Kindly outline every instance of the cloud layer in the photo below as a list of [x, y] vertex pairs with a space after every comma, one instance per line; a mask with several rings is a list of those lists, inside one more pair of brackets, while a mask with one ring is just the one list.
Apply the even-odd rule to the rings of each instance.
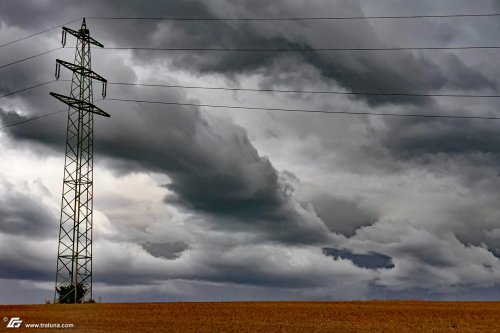
[[[495, 121], [314, 115], [220, 110], [193, 107], [98, 101], [98, 105], [112, 115], [110, 119], [95, 118], [95, 290], [107, 300], [343, 299], [388, 298], [485, 298], [485, 289], [495, 293], [500, 272], [499, 225], [499, 123]], [[223, 86], [294, 90], [492, 94], [497, 93], [500, 67], [488, 51], [258, 52], [165, 52], [93, 50], [93, 69], [113, 82], [140, 82], [194, 86]], [[407, 20], [309, 21], [114, 21], [89, 18], [90, 33], [108, 47], [220, 47], [255, 48], [388, 47], [493, 44], [498, 21], [486, 18], [460, 21], [431, 19]], [[51, 298], [56, 254], [60, 182], [64, 151], [65, 117], [59, 114], [0, 131], [0, 264], [0, 285], [20, 290], [32, 282], [42, 298]], [[359, 2], [331, 1], [246, 1], [236, 4], [229, 1], [151, 1], [147, 4], [134, 1], [52, 1], [1, 4], [0, 29], [6, 42], [60, 23], [60, 17], [98, 16], [175, 17], [297, 17], [426, 14], [476, 12], [465, 0], [448, 5], [423, 0], [409, 9], [397, 1], [382, 1], [376, 6]], [[109, 97], [174, 102], [356, 111], [458, 115], [499, 115], [497, 99], [272, 93], [229, 92], [195, 89], [167, 89], [110, 85]], [[0, 125], [6, 125], [65, 108], [47, 95], [50, 90], [65, 94], [68, 84], [63, 81], [0, 99]], [[0, 69], [0, 95], [51, 79], [55, 57], [71, 62], [74, 50], [70, 48]], [[11, 62], [59, 45], [59, 32], [55, 31], [2, 48], [2, 62]], [[0, 299], [4, 303], [42, 301], [22, 296], [17, 300], [10, 294]], [[495, 11], [496, 2], [484, 0], [480, 7]], [[77, 29], [79, 21], [68, 25]], [[63, 70], [63, 80], [71, 77]]]

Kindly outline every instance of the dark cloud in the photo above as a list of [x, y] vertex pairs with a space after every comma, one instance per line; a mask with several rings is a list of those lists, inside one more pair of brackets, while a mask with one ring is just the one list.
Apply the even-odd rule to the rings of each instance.
[[466, 90], [479, 90], [483, 88], [489, 88], [496, 92], [498, 86], [495, 80], [488, 78], [479, 71], [467, 65], [455, 54], [443, 54], [442, 68], [446, 72], [449, 79], [446, 84], [446, 88]]
[[38, 239], [44, 239], [58, 234], [56, 229], [58, 218], [56, 212], [48, 208], [35, 196], [26, 194], [15, 189], [14, 185], [7, 183], [2, 184], [3, 192], [0, 198], [0, 231], [1, 233]]
[[[96, 252], [96, 280], [125, 291], [133, 285], [155, 287], [165, 280], [198, 282], [220, 287], [253, 286], [260, 291], [270, 289], [291, 299], [296, 290], [306, 290], [307, 298], [353, 297], [399, 295], [419, 298], [452, 289], [478, 290], [498, 281], [498, 134], [497, 122], [398, 118], [313, 118], [309, 116], [262, 117], [258, 123], [224, 120], [190, 107], [99, 102], [99, 106], [112, 114], [111, 119], [95, 118], [96, 165], [110, 168], [114, 179], [134, 172], [167, 175], [158, 183], [167, 183], [161, 191], [169, 192], [163, 203], [159, 198], [155, 205], [190, 216], [186, 221], [174, 215], [153, 218], [167, 230], [177, 222], [188, 237], [169, 238], [168, 232], [149, 234], [148, 216], [138, 229], [133, 222], [120, 228], [120, 236], [104, 223], [99, 244], [112, 240]], [[264, 88], [310, 89], [385, 92], [455, 92], [494, 93], [498, 87], [496, 63], [480, 52], [262, 52], [120, 52], [95, 50], [92, 68], [112, 81], [172, 83], [180, 76], [194, 86], [206, 82], [248, 82]], [[492, 24], [450, 20], [389, 21], [325, 22], [225, 22], [109, 21], [89, 19], [92, 35], [107, 46], [279, 48], [364, 47], [477, 44], [488, 44]], [[96, 1], [33, 1], [0, 3], [0, 28], [7, 41], [83, 15], [136, 16], [252, 17], [354, 15], [391, 9], [385, 0], [373, 4], [354, 1], [242, 1], [237, 4], [229, 1]], [[40, 243], [22, 252], [29, 240], [46, 241], [57, 229], [57, 217], [33, 196], [13, 191], [0, 199], [0, 236], [11, 242], [2, 242], [0, 278], [48, 281], [54, 278], [45, 259], [39, 257]], [[496, 101], [390, 97], [364, 97], [354, 98], [294, 95], [292, 100], [266, 94], [244, 102], [265, 105], [274, 103], [337, 110], [384, 110], [404, 113], [495, 114], [498, 108]], [[10, 128], [2, 134], [6, 146], [61, 156], [64, 150], [65, 116], [54, 116]], [[69, 49], [1, 69], [0, 95], [53, 78], [54, 57], [72, 61], [74, 49]], [[4, 125], [65, 107], [47, 96], [49, 91], [65, 93], [64, 83], [32, 90], [1, 101], [0, 122]], [[2, 49], [2, 63], [17, 60], [59, 45], [59, 28], [49, 33]], [[148, 199], [110, 199], [115, 215], [107, 204], [95, 207], [114, 228], [120, 216], [141, 220], [129, 212], [153, 209]], [[111, 86], [109, 96], [180, 102], [197, 102], [173, 91]], [[291, 178], [311, 177], [317, 188], [298, 204]], [[454, 12], [451, 6], [423, 0], [410, 5], [415, 13]], [[264, 142], [253, 127], [264, 127], [274, 137]], [[310, 243], [316, 251], [302, 252], [293, 247]], [[281, 140], [278, 154], [266, 145], [273, 140]], [[242, 95], [236, 94], [224, 100], [236, 103]], [[297, 176], [275, 170], [289, 167]], [[147, 300], [159, 294], [148, 289]], [[164, 75], [153, 66], [174, 72]], [[344, 291], [351, 282], [356, 293]], [[81, 22], [69, 24], [76, 29]], [[204, 294], [196, 289], [191, 295]]]
[[[180, 108], [165, 110], [146, 108], [136, 108], [128, 106], [125, 113], [121, 112], [119, 117], [113, 116], [113, 123], [101, 123], [101, 119], [96, 122], [96, 153], [111, 157], [113, 167], [128, 172], [139, 169], [167, 173], [173, 181], [167, 187], [175, 193], [175, 197], [169, 197], [166, 201], [207, 213], [252, 218], [285, 220], [297, 214], [288, 206], [289, 198], [285, 195], [278, 180], [278, 174], [267, 159], [260, 156], [248, 139], [244, 130], [226, 122], [217, 129], [213, 129], [195, 108]], [[44, 144], [59, 149], [63, 147], [64, 137], [63, 122], [61, 118], [43, 119], [35, 126], [15, 126], [10, 133], [16, 138]], [[28, 119], [15, 112], [1, 111], [2, 123], [8, 124]], [[179, 96], [171, 95], [172, 100], [180, 100]], [[44, 126], [50, 122], [53, 126]], [[52, 123], [53, 119], [58, 126]]]
[[341, 198], [335, 198], [325, 194], [316, 196], [311, 202], [318, 216], [323, 220], [330, 230], [340, 233], [348, 237], [353, 236], [356, 230], [361, 227], [373, 224], [378, 218], [376, 215], [364, 209], [355, 203]]
[[154, 243], [147, 243], [142, 245], [143, 248], [153, 256], [167, 259], [172, 260], [176, 259], [186, 250], [190, 248], [185, 242], [176, 241], [178, 242]]
[[[37, 281], [49, 281], [54, 277], [55, 267], [56, 243], [47, 239], [31, 238], [30, 235], [24, 236], [20, 233], [15, 235], [2, 232], [0, 234], [1, 243], [0, 248], [0, 279], [26, 280]], [[57, 231], [57, 228], [50, 228], [53, 230]], [[48, 260], [51, 256], [54, 260]]]
[[[270, 75], [269, 67], [289, 57], [298, 57], [303, 64], [310, 64], [317, 69], [325, 81], [338, 84], [351, 91], [390, 92], [408, 92], [425, 93], [446, 87], [471, 90], [486, 88], [495, 89], [497, 84], [479, 71], [471, 68], [455, 55], [446, 55], [438, 63], [430, 56], [418, 55], [408, 52], [309, 52], [292, 55], [273, 52], [171, 52], [167, 53], [136, 51], [137, 61], [144, 63], [168, 61], [178, 67], [195, 72], [224, 74], [228, 76], [264, 70]], [[241, 22], [174, 22], [166, 21], [127, 22], [114, 21], [106, 22], [91, 20], [107, 44], [112, 43], [119, 46], [186, 47], [283, 48], [350, 47], [378, 47], [391, 46], [380, 38], [368, 21], [353, 22], [279, 22], [267, 23], [247, 21]], [[131, 1], [121, 2], [95, 2], [96, 11], [101, 15], [122, 16], [172, 16], [216, 18], [223, 15], [200, 1], [174, 1], [167, 4], [158, 0], [142, 4]], [[235, 7], [231, 4], [227, 4], [233, 11], [232, 17], [241, 17], [303, 16], [296, 7], [280, 0], [271, 7], [264, 3], [254, 4], [249, 7]], [[415, 104], [429, 103], [424, 98], [416, 99], [397, 97], [358, 96], [375, 106], [388, 103]], [[318, 5], [319, 12], [322, 6], [337, 12], [363, 16], [363, 11], [358, 3], [336, 4]], [[6, 5], [4, 17], [26, 17], [26, 13], [20, 11], [18, 5]], [[35, 3], [30, 9], [34, 13], [48, 15], [48, 11]], [[325, 35], [319, 39], [320, 31], [333, 31], [336, 33]], [[33, 23], [21, 20], [25, 28]]]
[[283, 272], [270, 270], [269, 267], [260, 266], [256, 263], [253, 265], [241, 265], [227, 264], [221, 262], [212, 264], [213, 271], [204, 278], [208, 281], [217, 282], [226, 282], [244, 285], [249, 285], [279, 288], [287, 288], [294, 289], [312, 287], [321, 285], [321, 279], [309, 278], [300, 274], [289, 276], [284, 276]]
[[[445, 56], [439, 63], [428, 57], [404, 51], [392, 52], [306, 52], [302, 53], [258, 52], [173, 52], [167, 55], [141, 51], [135, 54], [139, 61], [170, 61], [174, 66], [197, 72], [223, 74], [229, 76], [259, 72], [269, 77], [267, 83], [279, 82], [279, 77], [284, 75], [282, 66], [279, 75], [271, 69], [284, 61], [297, 60], [301, 63], [298, 67], [293, 67], [293, 71], [301, 71], [303, 66], [307, 64], [316, 68], [325, 82], [338, 84], [350, 91], [364, 91], [376, 93], [401, 92], [425, 93], [443, 88], [478, 90], [484, 88], [496, 89], [496, 83], [480, 72], [467, 66], [457, 56], [451, 55]], [[292, 37], [283, 32], [283, 28], [264, 24], [247, 22], [237, 23], [212, 22], [189, 25], [173, 23], [158, 24], [152, 34], [155, 38], [147, 42], [154, 47], [180, 47], [195, 48], [214, 47], [272, 49], [311, 49], [325, 47], [364, 47], [368, 44], [377, 47], [390, 46], [378, 37], [368, 22], [358, 22], [356, 29], [350, 29], [343, 25], [331, 21], [328, 26], [320, 25], [311, 26], [311, 31], [320, 28], [337, 31], [335, 38], [327, 37], [319, 44], [316, 37], [309, 32], [296, 35]], [[355, 96], [364, 100], [372, 105], [393, 104], [411, 104], [424, 105], [431, 102], [427, 99], [390, 96], [362, 96]], [[301, 31], [304, 27], [298, 24], [288, 24], [287, 29]], [[127, 43], [134, 43], [134, 39], [129, 36]], [[357, 8], [356, 13], [362, 15], [361, 9]], [[142, 37], [137, 43], [145, 43]], [[286, 4], [278, 4], [284, 8]], [[293, 81], [287, 85], [294, 85]]]
[[[57, 238], [59, 217], [58, 212], [45, 204], [43, 199], [33, 191], [22, 190], [8, 181], [0, 178], [0, 279], [47, 281], [54, 277], [51, 264], [47, 264], [45, 253], [48, 244], [54, 244]], [[46, 195], [47, 189], [40, 183], [30, 185], [39, 188], [39, 192]], [[52, 255], [56, 255], [55, 249]]]
[[[495, 195], [485, 196], [480, 200], [460, 205], [460, 207], [454, 210], [449, 213], [455, 221], [453, 231], [454, 235], [459, 241], [467, 246], [472, 246], [483, 247], [496, 257], [500, 259], [500, 251], [498, 247], [498, 239], [496, 234], [498, 229], [498, 221], [500, 218], [500, 211], [495, 204], [500, 199]], [[497, 185], [498, 182], [491, 182]], [[484, 189], [482, 193], [487, 193]], [[480, 228], [477, 227], [480, 224]]]
[[24, 260], [16, 261], [12, 260], [12, 258], [6, 258], [0, 261], [0, 278], [3, 279], [24, 280], [39, 281], [47, 281], [51, 280], [54, 276], [54, 272], [50, 271], [47, 269], [40, 267], [32, 267], [28, 266]]
[[394, 268], [394, 264], [392, 262], [391, 257], [378, 253], [373, 252], [366, 254], [355, 254], [348, 250], [340, 250], [333, 248], [323, 248], [323, 252], [325, 256], [333, 257], [334, 260], [341, 259], [348, 260], [352, 261], [355, 265], [362, 268], [373, 269], [379, 269], [383, 268], [388, 269]]
[[[437, 218], [445, 220], [444, 214], [431, 214], [428, 218], [422, 213], [421, 221], [415, 221], [405, 224], [394, 222], [377, 223], [372, 226], [366, 227], [357, 232], [356, 238], [360, 240], [367, 236], [376, 241], [378, 249], [383, 249], [384, 254], [391, 256], [396, 274], [381, 272], [383, 276], [379, 284], [393, 290], [408, 290], [416, 287], [439, 292], [453, 289], [457, 290], [466, 285], [478, 288], [490, 286], [495, 282], [500, 261], [482, 244], [476, 246], [462, 242], [454, 235], [453, 231], [457, 222], [453, 219], [438, 222]], [[354, 242], [350, 248], [365, 248], [362, 241], [358, 243]], [[440, 281], [447, 281], [445, 287]], [[411, 280], [412, 287], [407, 282]], [[469, 262], [465, 266], [463, 262]]]
[[[303, 219], [293, 208], [276, 171], [267, 158], [260, 156], [248, 139], [243, 129], [221, 119], [215, 119], [217, 125], [210, 124], [200, 115], [198, 110], [191, 108], [167, 110], [163, 109], [141, 108], [132, 113], [121, 115], [121, 119], [101, 132], [104, 136], [96, 135], [96, 140], [100, 140], [98, 151], [113, 158], [111, 166], [128, 171], [135, 169], [143, 169], [167, 174], [172, 181], [166, 187], [175, 194], [165, 197], [168, 204], [176, 204], [194, 211], [244, 221], [250, 226], [259, 227], [257, 221], [280, 221], [287, 224], [292, 232], [296, 229], [298, 220]], [[150, 131], [161, 123], [166, 124], [155, 131]]]
[[[29, 145], [35, 145], [38, 149], [41, 146], [56, 150], [61, 153], [63, 153], [64, 149], [65, 136], [64, 127], [66, 123], [66, 119], [60, 116], [58, 117], [53, 116], [37, 120], [37, 124], [26, 122], [26, 123], [13, 126], [6, 129], [7, 132], [15, 129], [15, 135], [20, 138], [24, 138]], [[0, 107], [0, 123], [5, 126], [23, 122], [30, 119], [33, 116], [29, 115], [22, 116], [13, 110], [6, 110]]]
[[[100, 119], [96, 120], [95, 143], [97, 156], [106, 156], [108, 164], [120, 172], [149, 171], [164, 173], [172, 180], [166, 187], [175, 194], [166, 198], [166, 203], [179, 205], [188, 209], [244, 222], [246, 228], [257, 228], [261, 227], [270, 232], [269, 236], [296, 241], [322, 241], [327, 238], [321, 225], [308, 226], [307, 217], [298, 212], [286, 190], [287, 186], [267, 158], [261, 156], [250, 142], [244, 129], [220, 118], [206, 118], [195, 108], [172, 107], [167, 109], [162, 107], [138, 106], [131, 104], [124, 104], [125, 108], [114, 105], [111, 119]], [[63, 127], [57, 133], [53, 127], [34, 126], [28, 127], [17, 126], [9, 128], [9, 132], [15, 139], [41, 142], [57, 148], [61, 146]], [[1, 117], [19, 120], [24, 117], [4, 113]], [[171, 94], [169, 100], [182, 100], [184, 97]], [[283, 229], [273, 230], [277, 222], [283, 225]], [[153, 95], [151, 99], [160, 99]]]
[[[392, 151], [397, 157], [406, 158], [415, 158], [427, 154], [446, 154], [450, 155], [473, 154], [478, 153], [489, 154], [498, 158], [500, 151], [500, 135], [498, 131], [499, 125], [496, 121], [476, 120], [459, 120], [455, 119], [439, 120], [426, 120], [412, 119], [410, 120], [398, 120], [391, 124], [391, 131], [386, 132], [386, 137], [384, 137], [382, 143]], [[436, 110], [431, 113], [437, 114], [441, 110]]]
[[[190, 160], [179, 161], [183, 166], [175, 169], [171, 175], [174, 182], [166, 187], [177, 194], [179, 198], [166, 198], [167, 201], [180, 203], [195, 209], [217, 214], [268, 218], [284, 218], [278, 207], [283, 206], [287, 199], [286, 195], [280, 188], [278, 175], [267, 158], [260, 157], [257, 151], [251, 144], [243, 130], [239, 129], [230, 132], [225, 139], [211, 136], [212, 131], [207, 127], [197, 132], [206, 131], [208, 135], [202, 142], [207, 145], [206, 152], [198, 152], [201, 158], [197, 158], [191, 154], [186, 154], [185, 158]], [[227, 157], [224, 159], [218, 159], [214, 156], [205, 155], [210, 151], [211, 154]]]

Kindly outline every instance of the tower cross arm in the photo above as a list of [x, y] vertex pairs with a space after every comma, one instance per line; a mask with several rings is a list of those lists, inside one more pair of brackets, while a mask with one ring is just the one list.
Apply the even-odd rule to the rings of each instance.
[[74, 72], [80, 73], [86, 76], [99, 81], [106, 83], [107, 81], [106, 79], [93, 71], [85, 67], [77, 65], [58, 59], [56, 59], [56, 63], [62, 65], [67, 68]]
[[65, 27], [61, 28], [66, 32], [69, 33], [79, 39], [84, 40], [94, 45], [99, 47], [104, 48], [104, 45], [88, 35], [88, 33], [85, 33], [85, 31], [81, 29], [82, 30], [76, 31], [75, 30]]
[[81, 100], [51, 92], [50, 91], [50, 95], [56, 98], [62, 102], [74, 108], [79, 108], [82, 110], [106, 117], [110, 117], [110, 115], [106, 112], [92, 104]]

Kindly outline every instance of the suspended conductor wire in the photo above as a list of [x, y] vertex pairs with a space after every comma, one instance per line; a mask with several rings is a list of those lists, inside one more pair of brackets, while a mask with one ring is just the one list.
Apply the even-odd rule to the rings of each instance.
[[372, 16], [345, 16], [323, 17], [292, 17], [270, 18], [255, 17], [251, 18], [212, 18], [190, 17], [115, 17], [95, 16], [87, 17], [88, 19], [103, 20], [157, 20], [180, 21], [312, 21], [316, 20], [320, 21], [325, 20], [357, 20], [380, 19], [412, 19], [435, 18], [437, 19], [442, 18], [461, 18], [474, 17], [478, 18], [483, 17], [496, 17], [500, 16], [500, 13], [479, 13], [477, 14], [459, 14], [425, 15], [394, 15]]
[[[94, 102], [105, 101], [131, 102], [152, 104], [186, 106], [191, 106], [213, 108], [235, 109], [250, 110], [274, 111], [281, 112], [308, 113], [313, 113], [337, 115], [356, 115], [377, 116], [400, 117], [427, 118], [461, 119], [464, 120], [500, 120], [500, 117], [490, 116], [464, 116], [420, 114], [404, 114], [380, 112], [333, 111], [325, 110], [292, 109], [278, 108], [253, 107], [245, 106], [217, 105], [190, 103], [170, 102], [127, 99], [122, 99], [108, 98], [94, 101]], [[68, 109], [64, 109], [58, 111], [31, 118], [27, 119], [0, 127], [1, 130], [29, 122], [61, 113]]]
[[[447, 94], [443, 93], [439, 94], [425, 93], [415, 93], [393, 92], [382, 93], [376, 92], [368, 92], [329, 91], [302, 90], [272, 89], [239, 88], [204, 86], [173, 85], [163, 84], [132, 83], [122, 82], [109, 82], [108, 80], [107, 85], [115, 85], [139, 87], [158, 88], [168, 88], [191, 89], [211, 90], [230, 91], [257, 92], [289, 93], [304, 94], [326, 94], [343, 95], [366, 96], [397, 97], [440, 97], [463, 98], [500, 98], [499, 94], [482, 95], [468, 94]], [[2, 98], [10, 96], [56, 82], [69, 82], [72, 80], [61, 79], [57, 80], [53, 80], [41, 83], [15, 91], [0, 96]]]
[[0, 130], [15, 126], [29, 122], [39, 119], [47, 117], [61, 113], [68, 110], [66, 109], [68, 108], [45, 114], [36, 117], [30, 118], [17, 122], [5, 125], [6, 126], [0, 127]]
[[496, 94], [488, 95], [460, 94], [436, 94], [395, 92], [380, 93], [376, 92], [356, 92], [334, 91], [297, 90], [279, 89], [264, 89], [242, 88], [219, 87], [207, 86], [196, 86], [178, 85], [156, 84], [138, 83], [116, 82], [108, 82], [109, 85], [118, 85], [129, 86], [148, 87], [169, 88], [192, 89], [212, 90], [233, 91], [264, 92], [283, 93], [314, 94], [326, 94], [349, 95], [383, 96], [421, 97], [446, 97], [469, 98], [500, 98], [500, 95]]
[[73, 20], [59, 25], [54, 27], [48, 28], [44, 30], [40, 31], [24, 37], [8, 42], [0, 45], [0, 48], [5, 46], [10, 45], [29, 38], [48, 32], [61, 27], [65, 25], [73, 23], [82, 19], [83, 18], [80, 18]]
[[[134, 50], [157, 51], [198, 51], [221, 52], [309, 52], [332, 51], [393, 51], [416, 50], [460, 50], [500, 49], [500, 46], [496, 45], [487, 45], [485, 46], [454, 46], [448, 47], [444, 46], [428, 47], [385, 47], [363, 48], [289, 48], [271, 49], [267, 48], [263, 49], [255, 48], [176, 48], [138, 47], [110, 47], [102, 48], [102, 50]], [[94, 49], [100, 49], [99, 47]]]
[[[499, 17], [500, 13], [480, 13], [476, 14], [459, 14], [425, 15], [392, 15], [370, 16], [349, 16], [343, 17], [339, 16], [335, 17], [293, 17], [271, 18], [260, 18], [256, 17], [252, 18], [216, 18], [180, 17], [106, 17], [94, 16], [86, 17], [87, 19], [104, 20], [158, 20], [181, 21], [310, 21], [341, 20], [359, 20], [382, 19], [417, 19], [432, 18], [436, 19], [445, 18], [470, 18]], [[59, 28], [65, 25], [73, 23], [82, 19], [83, 18], [77, 18], [77, 19], [52, 27], [34, 33], [15, 40], [10, 41], [0, 45], [0, 48], [6, 46], [28, 39]]]
[[[53, 112], [30, 118], [17, 122], [8, 124], [4, 126], [0, 127], [0, 130], [3, 130], [7, 128], [12, 127], [26, 123], [43, 118], [59, 114], [68, 110], [68, 108]], [[103, 100], [101, 99], [98, 99], [93, 102], [98, 102]]]
[[3, 68], [28, 60], [44, 55], [51, 53], [60, 49], [62, 49], [62, 47], [59, 47], [54, 49], [40, 53], [32, 56], [15, 61], [10, 63], [6, 64], [0, 66], [0, 69]]
[[38, 84], [25, 88], [3, 95], [0, 95], [0, 98], [8, 97], [9, 96], [26, 91], [52, 83], [58, 81], [56, 80], [53, 80]]
[[297, 109], [273, 108], [243, 106], [219, 105], [188, 103], [156, 101], [128, 99], [123, 99], [109, 98], [104, 101], [134, 102], [139, 103], [185, 106], [189, 106], [213, 108], [233, 109], [250, 110], [276, 111], [281, 112], [313, 113], [328, 114], [360, 115], [375, 116], [405, 117], [432, 118], [464, 119], [495, 120], [500, 120], [500, 117], [490, 116], [475, 116], [445, 115], [423, 114], [404, 114], [384, 112], [340, 111], [319, 110]]

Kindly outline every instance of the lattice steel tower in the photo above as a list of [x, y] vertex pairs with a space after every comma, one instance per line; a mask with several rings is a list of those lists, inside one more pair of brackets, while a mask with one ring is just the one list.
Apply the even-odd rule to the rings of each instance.
[[92, 242], [93, 220], [93, 114], [109, 117], [111, 116], [93, 104], [93, 96], [92, 81], [97, 80], [103, 83], [102, 94], [105, 98], [107, 80], [91, 70], [91, 44], [100, 47], [104, 46], [91, 37], [84, 18], [81, 27], [78, 31], [63, 27], [62, 38], [62, 43], [65, 47], [67, 32], [77, 38], [75, 62], [71, 63], [56, 59], [56, 78], [59, 78], [61, 65], [72, 71], [71, 93], [69, 97], [51, 92], [51, 95], [69, 106], [68, 115], [66, 149], [61, 212], [54, 302], [65, 303], [79, 303], [92, 299]]

